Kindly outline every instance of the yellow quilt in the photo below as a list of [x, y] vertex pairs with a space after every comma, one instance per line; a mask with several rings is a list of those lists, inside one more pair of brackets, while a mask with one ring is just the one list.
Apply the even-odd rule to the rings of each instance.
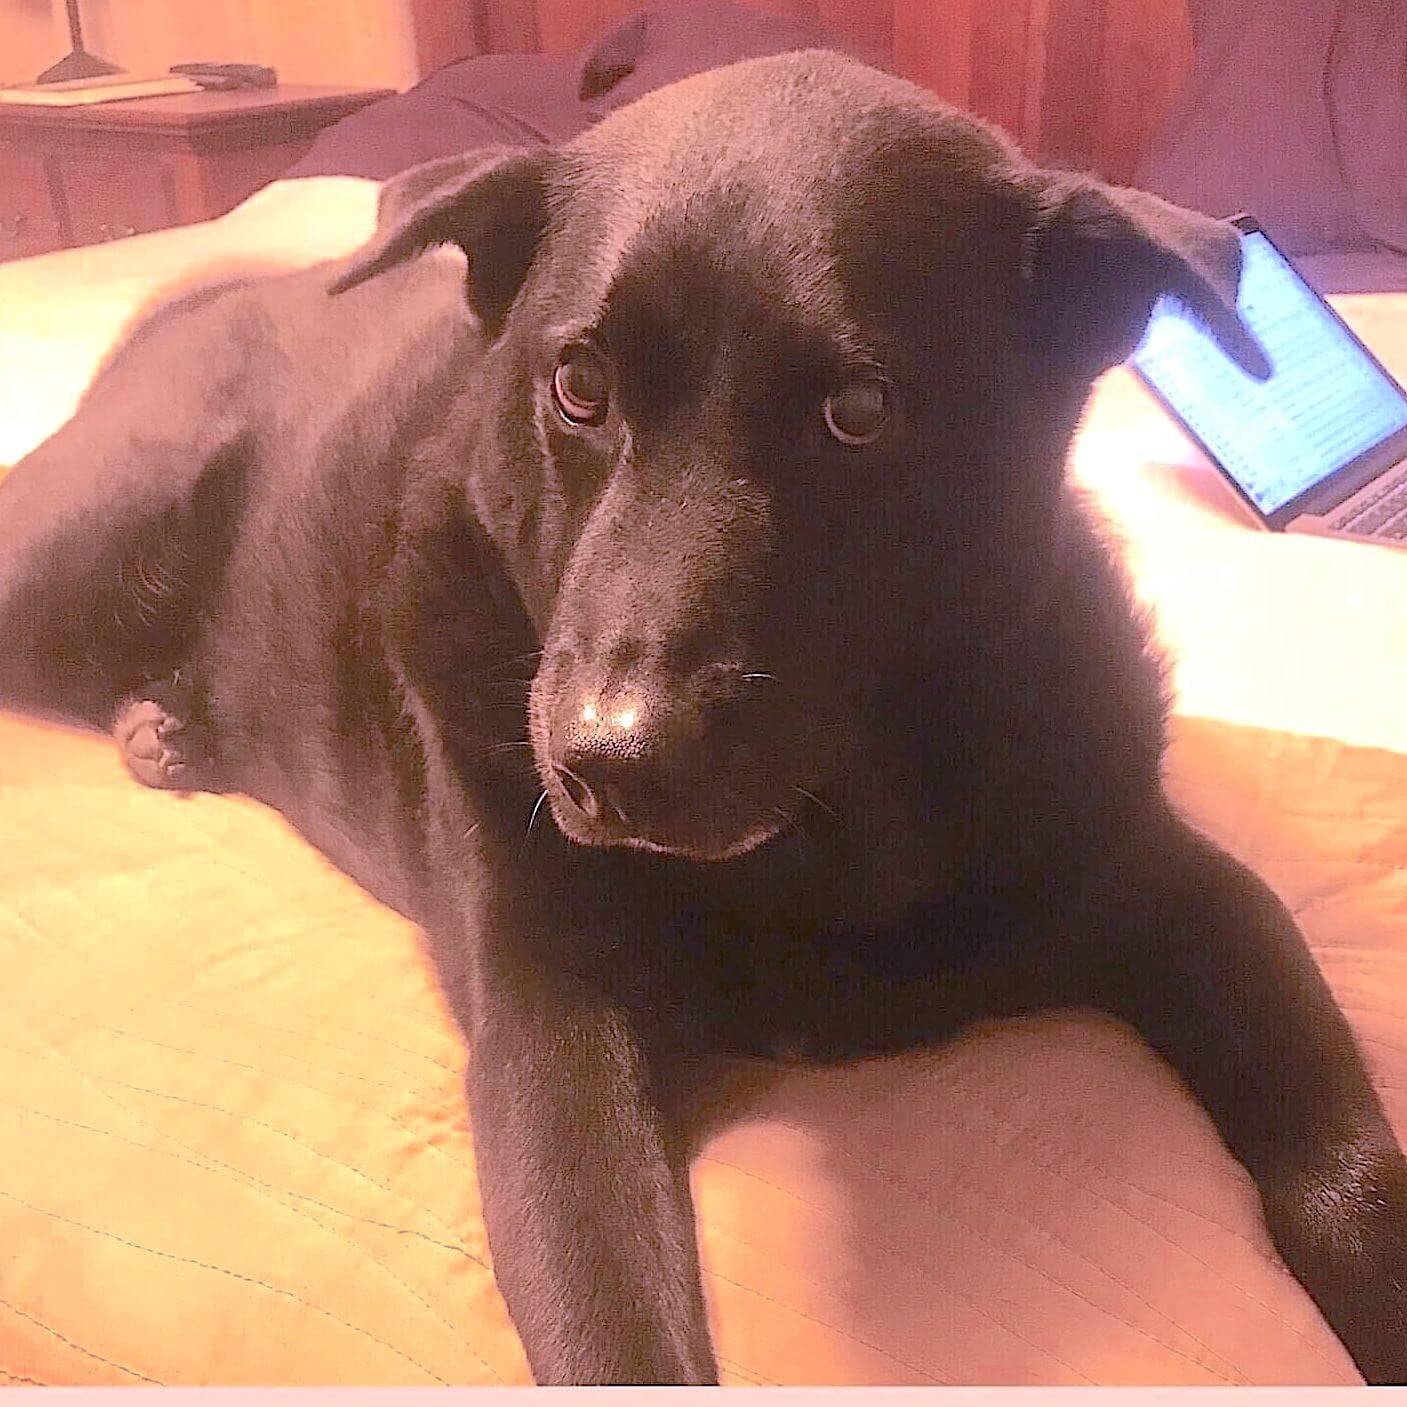
[[[465, 1057], [411, 927], [361, 894], [259, 805], [239, 799], [149, 793], [129, 781], [106, 741], [33, 722], [0, 724], [0, 1336], [0, 1371], [8, 1381], [77, 1384], [163, 1383], [410, 1384], [526, 1382], [525, 1364], [491, 1279], [459, 1086]], [[726, 1377], [739, 1382], [1188, 1383], [1353, 1382], [1353, 1366], [1268, 1247], [1251, 1185], [1169, 1073], [1114, 1023], [1075, 1013], [979, 1029], [946, 1050], [833, 1073], [789, 1073], [711, 1144], [695, 1173], [706, 1281]], [[1174, 792], [1188, 812], [1266, 876], [1296, 910], [1361, 1038], [1401, 1131], [1407, 1118], [1407, 757], [1184, 720], [1170, 762]]]

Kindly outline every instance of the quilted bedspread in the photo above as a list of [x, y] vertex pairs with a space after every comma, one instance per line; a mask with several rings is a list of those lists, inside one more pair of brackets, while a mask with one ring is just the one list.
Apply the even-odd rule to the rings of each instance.
[[[105, 739], [30, 720], [0, 718], [0, 1383], [494, 1384], [526, 1382], [526, 1365], [491, 1278], [460, 1084], [467, 1059], [411, 927], [362, 894], [264, 809], [241, 798], [153, 794], [129, 781]], [[980, 1026], [942, 1050], [840, 1070], [740, 1077], [736, 1118], [706, 1144], [694, 1176], [707, 1293], [725, 1380], [736, 1383], [1204, 1384], [1357, 1382], [1354, 1366], [1269, 1246], [1251, 1184], [1169, 1071], [1122, 1026], [1084, 1012]], [[1407, 1120], [1407, 552], [1258, 533], [1128, 379], [1114, 374], [1099, 389], [1071, 465], [1119, 534], [1175, 667], [1176, 714], [1167, 770], [1170, 793], [1193, 820], [1264, 875], [1296, 912], [1357, 1032], [1400, 1134]], [[367, 182], [307, 180], [272, 188], [221, 222], [0, 268], [0, 462], [11, 461], [60, 422], [124, 319], [159, 284], [229, 259], [309, 260], [349, 247], [369, 228], [374, 190]], [[1400, 299], [1346, 299], [1344, 310], [1400, 375], [1407, 371]]]

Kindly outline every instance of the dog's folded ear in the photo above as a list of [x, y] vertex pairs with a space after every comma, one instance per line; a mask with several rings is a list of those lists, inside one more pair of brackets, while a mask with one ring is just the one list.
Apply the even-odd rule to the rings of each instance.
[[1025, 273], [1031, 284], [1038, 328], [1091, 377], [1125, 359], [1141, 340], [1155, 303], [1164, 294], [1172, 294], [1197, 317], [1228, 356], [1253, 377], [1264, 379], [1271, 371], [1263, 349], [1236, 314], [1236, 295], [1241, 265], [1240, 235], [1234, 225], [1180, 208], [1147, 193], [1061, 173], [1042, 173], [1039, 221], [1030, 236]]
[[471, 307], [491, 333], [496, 335], [528, 271], [548, 221], [546, 187], [548, 151], [496, 148], [437, 159], [401, 173], [384, 187], [379, 200], [377, 231], [328, 286], [330, 294], [342, 293], [437, 245], [456, 244], [468, 258], [467, 295]]

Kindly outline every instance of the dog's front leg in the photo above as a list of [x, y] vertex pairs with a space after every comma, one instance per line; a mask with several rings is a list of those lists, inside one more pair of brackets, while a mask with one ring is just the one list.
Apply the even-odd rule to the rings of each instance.
[[482, 959], [473, 982], [469, 1095], [483, 1205], [497, 1278], [538, 1384], [707, 1384], [717, 1381], [699, 1278], [687, 1160], [660, 1110], [658, 1091], [664, 1064], [628, 1013], [583, 982], [493, 957]]
[[1372, 1383], [1407, 1383], [1407, 1168], [1347, 1025], [1288, 911], [1258, 877], [1170, 817], [1149, 832], [1118, 881], [1119, 898], [1094, 925], [1104, 937], [1101, 1002], [1136, 1026], [1181, 1075], [1211, 1115], [1227, 1145], [1256, 1179], [1274, 1244]]

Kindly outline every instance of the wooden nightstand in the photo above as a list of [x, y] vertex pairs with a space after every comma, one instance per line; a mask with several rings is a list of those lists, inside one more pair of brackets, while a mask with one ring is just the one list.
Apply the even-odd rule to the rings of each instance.
[[104, 241], [222, 215], [298, 160], [321, 129], [392, 91], [284, 86], [274, 89], [191, 93], [66, 108], [0, 104], [0, 260]]

